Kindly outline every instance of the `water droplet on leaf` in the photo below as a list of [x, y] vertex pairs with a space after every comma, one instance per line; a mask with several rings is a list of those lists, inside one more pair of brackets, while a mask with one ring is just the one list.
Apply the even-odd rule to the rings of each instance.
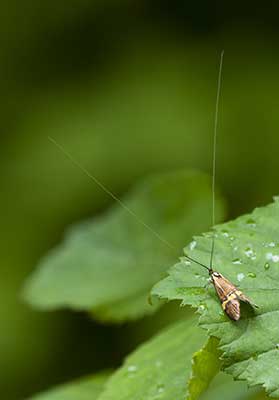
[[196, 247], [197, 243], [196, 241], [192, 241], [189, 246], [190, 248], [190, 250], [192, 250]]
[[245, 274], [241, 273], [237, 274], [237, 279], [239, 282], [243, 280], [245, 278]]
[[236, 258], [232, 260], [232, 263], [235, 264], [242, 264], [242, 261], [238, 258]]
[[162, 365], [162, 361], [158, 360], [157, 360], [155, 364], [157, 368], [160, 368]]
[[252, 272], [250, 272], [246, 275], [248, 275], [248, 277], [252, 278], [256, 278], [256, 274]]
[[247, 247], [244, 251], [245, 255], [249, 258], [253, 260], [257, 259], [256, 258], [256, 254], [254, 250], [250, 247]]
[[270, 268], [270, 265], [267, 261], [264, 265], [264, 269], [267, 270]]
[[163, 393], [165, 389], [165, 388], [164, 384], [158, 384], [157, 387], [157, 392], [159, 393]]
[[205, 305], [201, 304], [200, 306], [199, 304], [198, 311], [200, 311], [201, 312], [205, 310], [206, 306], [205, 308]]
[[136, 372], [137, 370], [137, 366], [135, 365], [130, 365], [129, 367], [128, 365], [128, 369], [127, 367], [128, 372]]
[[273, 261], [274, 262], [279, 262], [279, 255], [271, 253], [271, 252], [267, 253], [266, 254], [266, 259], [269, 260]]
[[250, 218], [246, 221], [246, 224], [250, 226], [251, 227], [256, 227], [256, 221], [254, 219]]

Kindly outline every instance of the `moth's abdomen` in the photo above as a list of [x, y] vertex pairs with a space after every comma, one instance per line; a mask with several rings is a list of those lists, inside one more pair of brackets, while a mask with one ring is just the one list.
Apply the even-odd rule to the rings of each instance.
[[223, 309], [229, 317], [230, 319], [235, 320], [239, 320], [240, 316], [240, 303], [236, 291], [238, 290], [234, 289], [224, 298], [226, 299], [221, 300], [222, 307]]
[[240, 304], [238, 299], [236, 297], [235, 299], [229, 300], [228, 301], [223, 303], [222, 305], [222, 307], [224, 303], [224, 306], [223, 308], [229, 318], [236, 321], [240, 319]]

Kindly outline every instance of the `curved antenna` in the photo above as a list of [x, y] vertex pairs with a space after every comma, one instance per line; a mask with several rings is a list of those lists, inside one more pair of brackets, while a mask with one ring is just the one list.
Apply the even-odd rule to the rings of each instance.
[[[220, 58], [217, 89], [215, 108], [214, 129], [213, 147], [212, 170], [212, 228], [215, 224], [215, 191], [216, 171], [216, 155], [217, 133], [218, 121], [219, 107], [220, 97], [222, 77], [223, 64], [224, 50], [222, 50]], [[215, 235], [213, 232], [210, 260], [210, 265], [209, 270], [212, 270], [213, 261], [213, 257], [215, 244]]]

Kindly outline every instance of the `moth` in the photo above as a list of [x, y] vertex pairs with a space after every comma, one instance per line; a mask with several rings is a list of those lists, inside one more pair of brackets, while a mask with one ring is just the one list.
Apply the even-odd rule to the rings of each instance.
[[[230, 319], [236, 321], [240, 319], [240, 301], [245, 302], [254, 307], [258, 307], [234, 285], [220, 273], [213, 270], [212, 265], [213, 265], [214, 241], [215, 236], [213, 235], [210, 265], [209, 267], [188, 256], [184, 256], [189, 260], [198, 264], [208, 270], [212, 283], [220, 300], [223, 309]], [[143, 226], [147, 229], [163, 243], [173, 249], [175, 248], [151, 227], [144, 221], [140, 218], [125, 204], [101, 182], [91, 173], [78, 162], [54, 139], [49, 137], [49, 140], [75, 165], [81, 170], [97, 185], [114, 200]], [[219, 101], [221, 85], [221, 81], [224, 50], [221, 54], [219, 70], [217, 91], [215, 111], [214, 127], [213, 148], [212, 177], [212, 226], [215, 226], [215, 188], [216, 166], [216, 149], [217, 127], [218, 117]]]
[[[185, 257], [193, 262], [194, 262], [207, 269], [209, 273], [211, 282], [215, 289], [217, 295], [221, 303], [223, 310], [231, 320], [235, 321], [239, 320], [241, 315], [240, 306], [240, 302], [244, 302], [248, 304], [253, 307], [258, 308], [258, 306], [254, 303], [238, 288], [220, 273], [213, 270], [211, 266], [209, 267], [195, 260], [188, 256]], [[212, 245], [212, 252], [214, 248], [214, 244]], [[213, 253], [211, 255], [211, 264], [212, 260]]]
[[227, 279], [223, 275], [218, 272], [212, 271], [211, 274], [211, 279], [217, 294], [221, 302], [222, 307], [224, 311], [230, 319], [237, 321], [240, 317], [240, 301], [250, 304], [252, 306], [256, 306], [251, 300], [238, 289]]

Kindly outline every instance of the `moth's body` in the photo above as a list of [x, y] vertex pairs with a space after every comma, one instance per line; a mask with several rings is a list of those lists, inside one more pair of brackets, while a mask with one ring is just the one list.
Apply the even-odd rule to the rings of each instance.
[[227, 279], [223, 275], [218, 272], [211, 270], [209, 270], [210, 277], [221, 303], [223, 309], [230, 319], [236, 321], [240, 319], [240, 301], [248, 303], [252, 306], [257, 306], [252, 303], [250, 299], [246, 296]]

